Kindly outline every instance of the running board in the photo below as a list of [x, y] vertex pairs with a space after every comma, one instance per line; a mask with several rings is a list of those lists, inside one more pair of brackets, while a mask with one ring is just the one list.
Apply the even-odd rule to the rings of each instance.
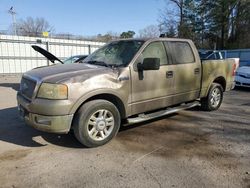
[[186, 103], [182, 104], [179, 106], [171, 108], [167, 108], [166, 110], [163, 110], [155, 112], [148, 114], [139, 114], [138, 117], [133, 118], [129, 118], [128, 117], [127, 122], [124, 126], [132, 124], [139, 123], [145, 121], [146, 121], [160, 117], [174, 113], [178, 112], [179, 111], [195, 107], [196, 106], [200, 106], [200, 102], [196, 101], [191, 103]]

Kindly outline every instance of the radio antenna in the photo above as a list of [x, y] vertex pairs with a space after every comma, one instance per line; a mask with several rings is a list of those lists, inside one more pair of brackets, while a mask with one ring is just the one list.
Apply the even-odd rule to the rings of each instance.
[[16, 20], [16, 14], [17, 14], [12, 5], [11, 7], [8, 11], [8, 12], [12, 17], [12, 23], [15, 36], [16, 35], [17, 35]]

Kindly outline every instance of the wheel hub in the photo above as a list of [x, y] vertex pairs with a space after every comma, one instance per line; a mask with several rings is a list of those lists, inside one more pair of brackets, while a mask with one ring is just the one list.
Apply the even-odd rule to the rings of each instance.
[[109, 111], [105, 109], [101, 109], [99, 110], [98, 110], [91, 115], [88, 122], [88, 133], [91, 138], [96, 141], [100, 141], [105, 139], [110, 136], [114, 127], [114, 118], [113, 114]]
[[96, 127], [97, 130], [99, 131], [103, 131], [105, 129], [106, 125], [106, 121], [103, 119], [99, 119], [101, 120], [97, 120]]
[[211, 100], [211, 105], [214, 107], [218, 106], [220, 102], [221, 98], [221, 94], [219, 89], [217, 88], [216, 88], [212, 91]]

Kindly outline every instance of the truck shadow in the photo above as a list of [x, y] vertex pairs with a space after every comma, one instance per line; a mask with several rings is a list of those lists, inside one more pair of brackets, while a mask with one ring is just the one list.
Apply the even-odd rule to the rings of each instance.
[[[8, 108], [0, 110], [0, 117], [1, 121], [0, 130], [0, 141], [2, 141], [22, 146], [29, 147], [42, 147], [48, 145], [48, 143], [59, 146], [73, 148], [86, 148], [78, 142], [71, 131], [69, 134], [55, 134], [43, 132], [37, 130], [31, 127], [26, 125], [20, 117], [19, 118], [17, 107], [12, 108]], [[148, 121], [143, 123], [127, 126], [121, 126], [120, 131], [118, 132], [123, 132], [132, 129], [146, 125], [154, 121], [159, 120], [166, 118], [167, 117], [163, 117], [155, 120]], [[168, 117], [173, 116], [174, 115], [166, 116]], [[39, 139], [40, 136], [43, 139]]]
[[[84, 148], [74, 137], [72, 134], [59, 135], [42, 132], [35, 129], [26, 125], [25, 124], [19, 117], [17, 107], [12, 107], [14, 108], [8, 108], [0, 110], [0, 117], [1, 121], [0, 130], [0, 141], [2, 141], [22, 146], [31, 147], [39, 147], [46, 146], [48, 142], [49, 143], [60, 146], [72, 148]], [[43, 139], [39, 139], [40, 136]]]
[[[250, 135], [250, 127], [246, 124], [238, 121], [234, 123], [240, 123], [245, 127], [240, 127], [230, 126], [233, 122], [225, 120], [222, 120], [227, 127], [225, 132], [224, 128], [210, 125], [207, 123], [208, 121], [205, 117], [193, 116], [191, 112], [182, 112], [179, 114], [173, 114], [152, 120], [145, 122], [127, 126], [125, 127], [121, 127], [119, 133], [115, 139], [114, 143], [118, 142], [129, 150], [133, 150], [137, 151], [141, 149], [144, 150], [148, 147], [163, 145], [171, 148], [177, 152], [178, 148], [187, 147], [193, 147], [199, 143], [202, 147], [207, 148], [207, 146], [211, 145], [208, 138], [211, 134], [221, 137], [224, 141], [241, 142], [250, 143], [250, 139], [246, 134]], [[22, 146], [31, 147], [43, 147], [49, 144], [71, 148], [86, 148], [80, 144], [71, 133], [63, 135], [52, 134], [39, 131], [24, 124], [24, 123], [18, 116], [18, 111], [16, 107], [0, 110], [0, 117], [1, 121], [0, 130], [0, 141], [6, 142]]]
[[171, 114], [157, 118], [150, 120], [145, 121], [140, 123], [130, 124], [132, 125], [127, 125], [126, 122], [122, 122], [122, 124], [119, 131], [120, 132], [129, 131], [127, 130], [138, 128], [144, 126], [145, 126], [154, 122], [162, 120], [178, 115], [178, 113], [174, 113], [172, 114]]

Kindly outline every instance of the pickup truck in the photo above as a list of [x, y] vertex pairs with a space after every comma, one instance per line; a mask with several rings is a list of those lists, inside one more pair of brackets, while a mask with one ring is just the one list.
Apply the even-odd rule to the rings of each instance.
[[231, 90], [235, 85], [234, 80], [236, 65], [234, 59], [218, 60], [210, 60], [201, 62], [198, 52], [193, 42], [189, 40], [182, 39], [156, 38], [154, 39], [130, 39], [114, 41], [110, 42], [93, 53], [86, 58], [83, 63], [59, 65], [34, 69], [23, 74], [20, 86], [20, 90], [17, 94], [18, 107], [21, 115], [27, 124], [32, 126], [37, 129], [43, 131], [57, 133], [67, 133], [72, 130], [79, 142], [88, 147], [96, 147], [107, 143], [116, 135], [121, 125], [128, 125], [145, 121], [199, 105], [201, 109], [208, 111], [217, 110], [221, 105], [223, 98], [223, 92]]

